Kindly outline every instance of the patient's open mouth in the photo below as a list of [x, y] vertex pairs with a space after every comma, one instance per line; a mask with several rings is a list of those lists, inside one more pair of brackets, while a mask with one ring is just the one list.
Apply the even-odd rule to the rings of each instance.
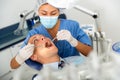
[[45, 47], [49, 48], [50, 46], [51, 48], [52, 44], [51, 42], [46, 42], [45, 45]]

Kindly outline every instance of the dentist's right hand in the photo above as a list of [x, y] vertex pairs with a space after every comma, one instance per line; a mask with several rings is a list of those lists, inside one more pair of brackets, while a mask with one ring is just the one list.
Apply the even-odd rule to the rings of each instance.
[[64, 40], [68, 41], [71, 45], [71, 46], [76, 47], [78, 44], [77, 38], [76, 40], [71, 34], [70, 31], [66, 30], [60, 30], [62, 31], [58, 31], [57, 35], [57, 39], [60, 40]]
[[20, 49], [18, 54], [17, 54], [15, 58], [18, 63], [21, 64], [25, 62], [25, 61], [31, 57], [34, 52], [34, 42], [33, 42], [37, 37], [37, 35], [35, 35], [31, 37], [30, 38], [27, 45], [26, 45], [22, 48]]

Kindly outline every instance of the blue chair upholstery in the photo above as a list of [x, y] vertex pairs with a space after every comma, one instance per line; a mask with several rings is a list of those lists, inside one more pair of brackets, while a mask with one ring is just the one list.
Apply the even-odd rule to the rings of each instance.
[[42, 68], [42, 64], [38, 63], [39, 62], [34, 61], [29, 58], [29, 59], [24, 62], [32, 68], [36, 69], [37, 70], [41, 70]]
[[113, 51], [118, 52], [116, 53], [120, 54], [120, 42], [117, 42], [113, 44], [112, 47]]

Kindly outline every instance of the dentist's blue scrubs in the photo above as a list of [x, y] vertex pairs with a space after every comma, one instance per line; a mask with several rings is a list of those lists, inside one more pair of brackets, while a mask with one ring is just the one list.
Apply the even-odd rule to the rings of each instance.
[[[60, 19], [60, 24], [59, 31], [62, 30], [66, 30], [70, 31], [71, 35], [79, 41], [87, 45], [91, 46], [91, 41], [90, 39], [85, 32], [82, 31], [84, 30], [82, 30], [77, 22], [72, 20]], [[71, 46], [66, 40], [60, 40], [62, 41], [57, 41], [53, 43], [57, 46], [58, 50], [58, 53], [61, 58], [65, 58], [71, 56], [78, 56], [76, 55], [80, 56], [80, 55], [76, 48]], [[25, 45], [26, 45], [30, 37], [36, 34], [41, 34], [51, 39], [51, 40], [53, 39], [49, 33], [47, 31], [43, 25], [41, 25], [35, 28], [30, 31], [29, 31], [28, 35], [25, 40], [24, 43], [23, 47]], [[32, 59], [28, 59], [27, 61], [26, 59], [26, 63], [30, 66], [38, 70], [40, 70], [42, 67], [41, 68], [42, 64], [36, 62], [31, 60]]]

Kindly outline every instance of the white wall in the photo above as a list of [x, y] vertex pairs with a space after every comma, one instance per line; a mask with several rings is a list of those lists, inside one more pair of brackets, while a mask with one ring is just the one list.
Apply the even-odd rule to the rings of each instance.
[[[120, 41], [120, 35], [119, 37], [120, 31], [120, 21], [119, 23], [120, 18], [119, 13], [120, 15], [120, 4], [119, 6], [120, 0], [79, 0], [79, 5], [90, 10], [97, 12], [99, 12], [100, 16], [99, 20], [101, 28], [102, 28], [102, 32], [103, 30], [106, 34], [107, 38], [111, 38], [113, 42], [115, 42]], [[94, 25], [94, 19], [87, 15], [74, 9], [67, 11], [68, 16], [70, 19], [74, 19], [78, 21], [79, 21], [80, 24], [88, 24], [93, 23]]]
[[[120, 11], [120, 4], [119, 6], [120, 0], [79, 0], [78, 4], [81, 6], [86, 8], [90, 10], [99, 12], [100, 16], [100, 19], [99, 19], [102, 30], [106, 32], [106, 36], [116, 42], [116, 41], [120, 41], [120, 36], [119, 38], [120, 30], [119, 32], [120, 28], [120, 21], [119, 23], [120, 17], [119, 15]], [[35, 5], [35, 1], [37, 0], [0, 0], [0, 28], [2, 28], [15, 23], [19, 21], [19, 13], [23, 11], [24, 10], [32, 10], [34, 7]], [[80, 22], [80, 24], [92, 24], [90, 23], [94, 24], [94, 19], [91, 17], [85, 14], [74, 9], [70, 9], [72, 10], [67, 11], [67, 14], [68, 18], [73, 19], [74, 19]]]
[[12, 24], [14, 24], [20, 21], [19, 15], [20, 13], [21, 12], [25, 10], [30, 10], [34, 9], [35, 5], [34, 7], [35, 3], [36, 0], [0, 0], [0, 28], [2, 28]]

